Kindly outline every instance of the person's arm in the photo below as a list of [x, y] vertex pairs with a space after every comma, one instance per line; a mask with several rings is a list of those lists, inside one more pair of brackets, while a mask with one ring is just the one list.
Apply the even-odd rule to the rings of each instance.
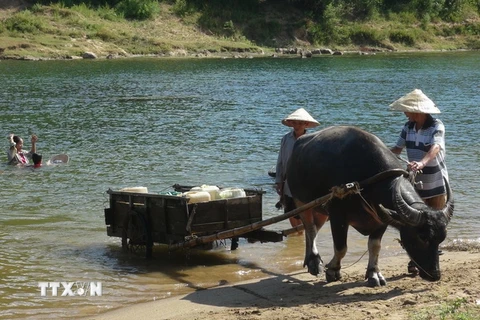
[[285, 136], [284, 136], [281, 141], [280, 148], [278, 155], [276, 167], [275, 186], [276, 191], [278, 195], [283, 196], [284, 179], [283, 175], [284, 169], [283, 157], [284, 149]]
[[394, 147], [390, 148], [391, 152], [397, 155], [400, 155], [402, 151], [406, 146], [406, 126], [405, 124], [401, 131], [396, 143]]
[[282, 178], [282, 175], [283, 169], [281, 164], [277, 163], [276, 172], [275, 187], [277, 194], [281, 196], [283, 195], [284, 181]]
[[14, 135], [15, 134], [9, 134], [8, 139], [10, 143], [10, 146], [8, 152], [8, 164], [10, 164], [15, 160], [16, 152], [16, 144], [13, 139]]
[[10, 143], [10, 148], [11, 150], [14, 146], [15, 147], [16, 144], [13, 139], [14, 135], [12, 132], [10, 135], [9, 133], [8, 139]]
[[32, 146], [31, 147], [30, 154], [36, 153], [36, 142], [38, 141], [38, 137], [36, 135], [32, 135], [31, 138], [31, 142]]
[[426, 167], [428, 163], [434, 159], [440, 151], [445, 149], [445, 128], [442, 122], [438, 118], [435, 122], [435, 130], [431, 142], [431, 146], [429, 150], [421, 160], [417, 162], [411, 162], [411, 168], [415, 170], [421, 170]]
[[435, 158], [438, 153], [441, 149], [440, 145], [436, 144], [434, 144], [421, 160], [422, 161], [413, 161], [409, 163], [409, 165], [412, 169], [416, 171], [421, 170], [425, 168], [426, 164]]

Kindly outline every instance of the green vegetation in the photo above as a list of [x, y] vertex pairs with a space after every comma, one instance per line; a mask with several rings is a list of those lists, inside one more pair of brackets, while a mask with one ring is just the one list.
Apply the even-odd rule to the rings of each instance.
[[479, 307], [469, 304], [465, 298], [457, 298], [456, 300], [452, 300], [448, 302], [443, 303], [439, 306], [435, 306], [430, 309], [419, 311], [415, 311], [410, 318], [413, 320], [472, 320], [479, 319], [480, 315], [480, 311]]
[[7, 0], [18, 9], [14, 10], [0, 6], [0, 58], [25, 56], [62, 58], [79, 55], [89, 50], [101, 56], [120, 55], [205, 54], [227, 52], [268, 52], [280, 47], [299, 47], [304, 48], [327, 47], [338, 50], [435, 50], [480, 49], [480, 0], [258, 0], [41, 0], [35, 1]]

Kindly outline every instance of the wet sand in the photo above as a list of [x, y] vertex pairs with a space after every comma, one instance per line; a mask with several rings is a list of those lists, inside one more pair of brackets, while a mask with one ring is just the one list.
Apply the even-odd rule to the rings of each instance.
[[205, 290], [200, 290], [186, 295], [129, 306], [89, 318], [99, 320], [144, 319], [148, 318], [189, 320], [196, 319], [228, 320], [239, 319], [406, 319], [410, 319], [419, 312], [436, 312], [443, 304], [464, 299], [461, 307], [474, 307], [480, 305], [480, 253], [477, 249], [468, 251], [445, 251], [440, 257], [443, 278], [437, 282], [429, 282], [407, 274], [408, 257], [404, 254], [380, 259], [382, 273], [387, 280], [387, 286], [373, 288], [367, 287], [364, 279], [365, 267], [363, 263], [350, 266], [342, 271], [343, 278], [340, 282], [327, 283], [322, 275], [316, 278], [303, 270], [283, 275], [276, 275], [258, 280], [254, 280]]

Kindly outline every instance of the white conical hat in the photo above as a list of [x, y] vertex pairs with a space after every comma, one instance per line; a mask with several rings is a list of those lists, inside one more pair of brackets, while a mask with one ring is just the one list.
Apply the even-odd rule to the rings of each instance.
[[300, 108], [282, 120], [282, 124], [291, 127], [293, 126], [291, 122], [289, 121], [304, 121], [310, 123], [305, 127], [307, 128], [311, 128], [315, 127], [319, 125], [319, 122], [314, 119], [304, 108]]
[[434, 114], [438, 114], [442, 112], [436, 107], [434, 102], [430, 99], [419, 89], [416, 89], [411, 92], [397, 100], [390, 105], [390, 110], [394, 110], [406, 112], [417, 113]]

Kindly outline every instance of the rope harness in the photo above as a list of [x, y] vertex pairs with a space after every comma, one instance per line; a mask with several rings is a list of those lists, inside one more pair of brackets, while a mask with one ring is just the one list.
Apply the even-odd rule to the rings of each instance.
[[335, 186], [330, 189], [331, 193], [331, 198], [327, 200], [327, 202], [331, 200], [331, 199], [335, 197], [336, 198], [342, 199], [351, 194], [361, 194], [360, 184], [357, 182], [352, 182], [339, 186]]
[[402, 175], [408, 178], [410, 182], [414, 181], [416, 173], [408, 172], [402, 169], [391, 169], [379, 173], [370, 178], [364, 180], [360, 182], [352, 182], [340, 185], [341, 186], [335, 186], [330, 189], [331, 193], [330, 192], [328, 199], [321, 205], [324, 206], [334, 198], [343, 199], [349, 195], [354, 194], [358, 194], [365, 204], [370, 210], [367, 210], [372, 216], [375, 220], [380, 221], [378, 215], [374, 216], [375, 210], [362, 195], [361, 192], [363, 188], [369, 185], [373, 184], [389, 177]]

